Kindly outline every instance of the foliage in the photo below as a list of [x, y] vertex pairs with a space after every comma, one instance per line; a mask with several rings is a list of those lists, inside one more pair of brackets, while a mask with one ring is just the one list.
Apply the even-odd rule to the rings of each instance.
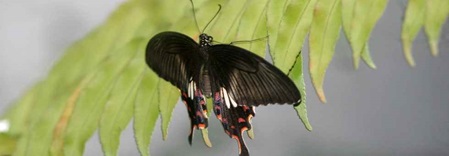
[[[2, 118], [11, 122], [9, 132], [0, 135], [0, 153], [6, 155], [15, 150], [14, 155], [82, 155], [86, 141], [98, 130], [105, 155], [117, 155], [122, 130], [133, 120], [135, 137], [141, 155], [149, 155], [150, 139], [158, 117], [162, 118], [162, 131], [165, 139], [172, 112], [179, 97], [179, 90], [159, 78], [145, 65], [144, 57], [146, 42], [156, 33], [169, 30], [181, 32], [196, 39], [200, 33], [193, 20], [192, 8], [189, 1], [167, 0], [162, 1], [136, 0], [129, 0], [119, 7], [104, 24], [95, 29], [83, 39], [73, 44], [51, 71], [46, 79], [38, 83], [20, 98]], [[246, 40], [268, 37], [269, 48], [273, 63], [292, 78], [303, 95], [302, 103], [294, 108], [307, 129], [313, 130], [307, 118], [302, 56], [301, 50], [307, 34], [309, 34], [309, 68], [312, 81], [321, 100], [325, 102], [323, 87], [325, 72], [332, 58], [341, 27], [342, 26], [354, 52], [353, 56], [355, 69], [358, 65], [361, 57], [370, 67], [375, 68], [368, 46], [368, 40], [371, 32], [387, 5], [388, 0], [305, 0], [301, 1], [291, 0], [195, 0], [195, 9], [199, 27], [204, 27], [210, 20], [217, 9], [217, 4], [221, 4], [223, 9], [204, 32], [214, 36], [215, 40], [225, 43], [233, 41]], [[422, 26], [426, 30], [433, 56], [438, 54], [437, 44], [441, 28], [449, 13], [449, 5], [447, 0], [409, 0], [405, 16], [402, 35], [405, 56], [411, 67], [415, 65], [411, 53], [411, 43]], [[266, 42], [256, 41], [238, 45], [262, 56], [265, 55]], [[204, 140], [208, 142], [206, 130]]]

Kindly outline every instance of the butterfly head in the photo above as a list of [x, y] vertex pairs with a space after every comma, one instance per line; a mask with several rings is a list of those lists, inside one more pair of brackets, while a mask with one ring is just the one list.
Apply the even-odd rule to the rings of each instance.
[[204, 33], [203, 33], [199, 36], [200, 40], [200, 46], [203, 47], [210, 46], [212, 45], [213, 37], [208, 35]]

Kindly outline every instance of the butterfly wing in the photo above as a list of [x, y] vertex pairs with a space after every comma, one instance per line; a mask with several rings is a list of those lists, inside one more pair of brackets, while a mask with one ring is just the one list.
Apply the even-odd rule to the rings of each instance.
[[163, 32], [156, 35], [151, 39], [147, 45], [146, 50], [146, 62], [150, 68], [162, 78], [167, 81], [168, 81], [183, 91], [187, 91], [188, 84], [192, 78], [200, 69], [202, 61], [199, 56], [199, 46], [194, 40], [187, 36], [183, 34], [175, 32]]
[[252, 53], [244, 49], [230, 45], [219, 44], [211, 46], [208, 51], [209, 57], [207, 64], [211, 79], [213, 91], [214, 92], [220, 91], [221, 88], [224, 88], [228, 96], [223, 98], [229, 98], [230, 102], [226, 105], [238, 105], [255, 106], [271, 104], [299, 104], [301, 97], [299, 91], [291, 79], [281, 71], [263, 58]]
[[187, 108], [189, 117], [191, 121], [191, 127], [188, 139], [189, 143], [192, 144], [193, 130], [207, 128], [208, 124], [207, 114], [207, 110], [205, 102], [205, 98], [198, 86], [200, 68], [203, 62], [204, 62], [199, 55], [199, 45], [189, 37], [180, 33], [174, 32], [163, 32], [154, 36], [149, 42], [146, 49], [146, 62], [150, 68], [162, 78], [165, 80], [170, 82], [181, 90], [181, 98]]
[[243, 132], [252, 129], [251, 120], [255, 115], [255, 106], [279, 103], [280, 104], [297, 104], [301, 97], [299, 92], [292, 80], [276, 67], [272, 65], [264, 59], [244, 49], [235, 46], [222, 44], [220, 45], [214, 45], [208, 48], [209, 57], [206, 66], [209, 74], [214, 101], [214, 112], [219, 120], [220, 120], [225, 131], [229, 136], [237, 141], [239, 149], [239, 156], [249, 156], [249, 151], [246, 146], [242, 136]]
[[215, 114], [222, 124], [225, 132], [230, 137], [236, 140], [238, 144], [239, 156], [249, 156], [249, 151], [245, 144], [243, 137], [243, 132], [252, 129], [251, 120], [255, 115], [254, 106], [250, 107], [245, 105], [234, 107], [227, 107], [225, 103], [226, 101], [224, 97], [224, 89], [219, 92], [215, 92], [213, 96], [214, 110], [213, 108]]

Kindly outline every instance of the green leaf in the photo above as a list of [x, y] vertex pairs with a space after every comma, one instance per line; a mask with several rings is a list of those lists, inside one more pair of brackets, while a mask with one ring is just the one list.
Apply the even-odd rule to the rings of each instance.
[[[225, 1], [222, 0], [218, 1], [208, 1], [216, 4], [211, 6], [217, 9], [217, 4], [223, 4], [223, 6], [221, 10], [216, 19], [213, 20], [210, 26], [211, 26], [208, 32], [208, 34], [212, 35], [214, 38], [214, 40], [225, 44], [235, 40], [235, 31], [237, 30], [238, 22], [243, 12], [246, 8], [247, 1], [242, 2], [241, 0], [231, 0]], [[213, 13], [217, 11], [215, 10], [216, 11], [211, 11], [207, 14], [211, 15]]]
[[93, 73], [93, 77], [83, 89], [70, 117], [69, 123], [65, 132], [64, 139], [64, 153], [66, 156], [73, 155], [82, 155], [84, 151], [84, 145], [93, 134], [97, 128], [102, 113], [105, 105], [109, 97], [108, 96], [114, 86], [117, 82], [117, 77], [122, 74], [125, 68], [136, 55], [137, 52], [141, 52], [142, 51], [137, 49], [139, 48], [140, 40], [135, 40], [118, 49], [103, 60], [98, 69]]
[[159, 107], [161, 118], [162, 125], [161, 123], [162, 134], [163, 140], [167, 140], [166, 139], [168, 132], [168, 126], [170, 122], [172, 114], [173, 111], [175, 107], [180, 96], [180, 91], [170, 83], [164, 80], [160, 80], [159, 87], [158, 91], [160, 100], [159, 101]]
[[361, 57], [368, 66], [373, 69], [377, 69], [376, 65], [375, 64], [372, 59], [369, 49], [369, 47], [368, 43], [366, 43], [361, 54]]
[[270, 0], [267, 9], [267, 23], [266, 27], [269, 37], [268, 35], [269, 39], [270, 52], [272, 56], [273, 62], [276, 62], [273, 54], [273, 50], [272, 50], [275, 46], [279, 31], [278, 31], [280, 24], [285, 12], [288, 0], [280, 0], [274, 1]]
[[[356, 2], [356, 0], [341, 0], [342, 6], [342, 23], [345, 34], [349, 42], [352, 40], [350, 40], [351, 34], [350, 36], [351, 28], [351, 23], [353, 22], [354, 18], [354, 6]], [[371, 57], [368, 46], [368, 42], [366, 42], [362, 52], [361, 54], [361, 58], [364, 60], [367, 65], [373, 69], [375, 69], [377, 68]]]
[[137, 53], [139, 56], [132, 59], [128, 66], [126, 66], [122, 73], [119, 76], [117, 82], [111, 92], [109, 98], [103, 111], [99, 125], [99, 131], [100, 139], [104, 153], [108, 156], [113, 156], [117, 155], [117, 150], [119, 146], [120, 140], [120, 134], [126, 127], [130, 121], [133, 115], [135, 99], [144, 71], [148, 67], [142, 62], [142, 58], [144, 54], [144, 47], [146, 44], [146, 39], [138, 39], [134, 42], [140, 44], [139, 49]]
[[150, 151], [149, 152], [149, 147], [151, 139], [152, 133], [154, 129], [159, 113], [159, 94], [157, 88], [158, 88], [159, 78], [154, 72], [147, 69], [145, 72], [141, 82], [134, 107], [134, 134], [137, 145], [139, 151], [142, 156], [148, 156]]
[[442, 27], [449, 14], [449, 1], [447, 0], [427, 0], [426, 2], [427, 6], [426, 13], [425, 12], [426, 17], [425, 19], [424, 28], [428, 38], [429, 46], [430, 44], [431, 53], [433, 56], [437, 56], [439, 52], [438, 51], [438, 44]]
[[[313, 18], [313, 13], [316, 0], [306, 0], [302, 1], [290, 1], [286, 3], [285, 12], [283, 12], [283, 16], [279, 22], [275, 19], [277, 15], [269, 11], [268, 18], [268, 26], [270, 41], [270, 52], [273, 58], [274, 64], [285, 73], [286, 73], [293, 67], [296, 57], [302, 48], [303, 43], [308, 31]], [[272, 10], [277, 12], [279, 10]], [[269, 22], [272, 21], [273, 23]]]
[[239, 41], [250, 41], [248, 42], [244, 42], [239, 44], [239, 43], [235, 44], [252, 52], [260, 56], [264, 57], [266, 52], [266, 44], [268, 40], [267, 36], [266, 25], [266, 11], [268, 4], [269, 0], [259, 0], [257, 1], [247, 1], [246, 8], [240, 18], [235, 36], [234, 40], [238, 42]]
[[37, 92], [42, 86], [42, 82], [38, 83], [34, 87], [27, 91], [19, 101], [14, 105], [10, 108], [4, 116], [2, 116], [0, 120], [7, 120], [10, 125], [10, 127], [7, 133], [8, 135], [13, 136], [19, 136], [26, 132], [26, 131], [29, 127], [29, 117], [32, 111], [33, 106], [36, 99]]
[[381, 16], [386, 7], [388, 0], [357, 0], [354, 5], [353, 18], [350, 24], [350, 32], [346, 34], [350, 35], [349, 39], [353, 51], [354, 67], [358, 69], [360, 58], [365, 46], [369, 39], [369, 37], [374, 27], [378, 20]]
[[[20, 136], [19, 141], [17, 145], [17, 150], [14, 154], [19, 156], [24, 155], [48, 155], [52, 143], [52, 139], [57, 127], [56, 127], [60, 117], [64, 110], [65, 103], [67, 102], [72, 92], [76, 90], [76, 84], [70, 84], [58, 85], [57, 76], [51, 76], [43, 82], [42, 86], [37, 88], [37, 93], [35, 96], [40, 98], [36, 98], [32, 101], [33, 103], [31, 108], [32, 112], [27, 117], [26, 122], [28, 124], [23, 132]], [[64, 87], [68, 90], [65, 92], [52, 92], [60, 87]], [[12, 123], [13, 126], [16, 123]]]
[[304, 80], [303, 69], [303, 59], [302, 55], [298, 55], [296, 62], [289, 76], [292, 79], [299, 90], [301, 95], [301, 102], [298, 106], [293, 106], [304, 125], [307, 130], [312, 131], [313, 129], [309, 121], [308, 121], [306, 101], [306, 89]]
[[16, 137], [11, 137], [11, 136], [4, 133], [0, 133], [0, 155], [2, 156], [6, 156], [13, 155], [16, 147], [17, 139]]
[[410, 66], [414, 67], [415, 66], [415, 62], [412, 55], [412, 46], [413, 42], [424, 23], [426, 10], [426, 0], [409, 0], [407, 8], [405, 14], [405, 18], [402, 27], [402, 32], [401, 36], [403, 47], [404, 54], [406, 59]]
[[[296, 80], [295, 83], [299, 83], [303, 82], [302, 71], [302, 60], [300, 53], [305, 36], [309, 30], [312, 20], [314, 7], [317, 1], [315, 0], [308, 0], [304, 1], [270, 1], [267, 12], [267, 28], [269, 35], [269, 41], [270, 51], [274, 64], [285, 73], [289, 73], [291, 79]], [[302, 99], [301, 104], [295, 108], [297, 111], [298, 115], [305, 125], [306, 129], [311, 130], [311, 127], [308, 120], [306, 111], [305, 92], [304, 84], [297, 84], [297, 87], [301, 90]], [[248, 135], [252, 138], [254, 137], [253, 133], [249, 131]], [[294, 70], [301, 72], [301, 74], [293, 74]]]
[[64, 106], [63, 111], [59, 119], [54, 128], [53, 133], [52, 144], [51, 142], [50, 153], [52, 155], [63, 155], [64, 137], [65, 132], [68, 124], [68, 121], [72, 115], [73, 111], [74, 108], [79, 97], [81, 93], [82, 89], [84, 89], [93, 76], [94, 75], [88, 75], [82, 80], [72, 93], [63, 106]]
[[310, 74], [313, 84], [320, 99], [325, 104], [326, 100], [323, 89], [323, 83], [325, 75], [326, 70], [331, 61], [333, 56], [336, 43], [339, 37], [340, 30], [341, 26], [341, 5], [340, 1], [328, 0], [319, 0], [315, 7], [314, 15], [314, 19], [311, 27], [309, 41], [309, 68]]
[[[48, 77], [27, 92], [2, 118], [11, 122], [11, 129], [7, 134], [17, 140], [15, 155], [82, 155], [85, 143], [98, 127], [104, 155], [116, 155], [121, 131], [126, 127], [134, 114], [134, 130], [139, 151], [144, 155], [149, 155], [150, 138], [159, 115], [162, 119], [161, 129], [165, 140], [173, 109], [179, 96], [179, 91], [167, 82], [160, 80], [158, 76], [146, 67], [144, 60], [143, 44], [156, 33], [169, 30], [181, 32], [197, 40], [200, 31], [211, 21], [205, 32], [215, 37], [216, 41], [222, 42], [259, 40], [251, 42], [238, 42], [234, 45], [245, 48], [261, 56], [265, 54], [266, 43], [264, 37], [268, 35], [270, 50], [275, 65], [292, 78], [300, 90], [302, 97], [301, 104], [294, 107], [307, 130], [313, 130], [307, 118], [304, 78], [302, 71], [302, 57], [299, 53], [312, 22], [316, 0], [297, 1], [293, 0], [249, 0], [245, 1], [235, 0], [195, 0], [195, 10], [199, 28], [195, 24], [192, 10], [189, 1], [165, 0], [166, 1], [130, 0], [119, 7], [104, 24], [93, 31], [83, 39], [73, 44], [51, 71]], [[376, 68], [369, 53], [368, 38], [373, 28], [385, 8], [387, 0], [342, 0], [342, 14], [343, 26], [354, 52], [354, 64], [357, 69], [360, 57], [372, 68]], [[419, 29], [420, 24], [414, 24], [420, 19], [412, 16], [427, 15], [423, 22], [434, 55], [438, 54], [437, 45], [441, 27], [448, 15], [448, 0], [427, 0], [424, 10], [423, 5], [414, 11], [407, 10], [403, 33], [408, 40], [403, 49], [410, 46]], [[322, 39], [322, 47], [333, 49], [322, 35], [329, 33], [319, 32], [319, 26], [311, 30], [311, 40]], [[322, 82], [326, 68], [332, 56], [323, 51], [316, 53], [311, 51], [311, 57], [324, 55], [329, 60], [320, 60], [324, 66], [320, 68]], [[218, 7], [220, 3], [223, 7], [217, 18], [211, 20]], [[207, 135], [207, 131], [203, 129], [203, 139], [207, 145], [211, 145]], [[315, 18], [315, 24], [332, 22]], [[338, 3], [335, 1], [327, 1], [329, 5]], [[419, 9], [426, 11], [422, 14], [416, 13]], [[419, 0], [410, 0], [409, 6], [414, 3]], [[253, 133], [249, 130], [248, 134], [252, 139]], [[137, 48], [141, 51], [134, 55]]]

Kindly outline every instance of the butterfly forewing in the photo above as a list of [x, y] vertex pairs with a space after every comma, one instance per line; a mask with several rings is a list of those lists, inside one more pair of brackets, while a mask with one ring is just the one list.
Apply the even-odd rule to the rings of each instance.
[[210, 74], [212, 84], [213, 92], [219, 91], [220, 87], [224, 87], [232, 101], [240, 105], [255, 106], [271, 104], [297, 104], [301, 97], [299, 92], [292, 80], [276, 67], [272, 65], [264, 59], [244, 49], [230, 45], [219, 44], [211, 46], [208, 50], [209, 58], [207, 62], [207, 67]]
[[152, 70], [156, 73], [162, 78], [171, 83], [180, 89], [186, 91], [188, 85], [191, 79], [196, 75], [198, 75], [201, 65], [204, 61], [199, 56], [199, 46], [194, 40], [187, 36], [180, 33], [174, 32], [163, 32], [154, 36], [149, 42], [146, 49], [146, 62]]

